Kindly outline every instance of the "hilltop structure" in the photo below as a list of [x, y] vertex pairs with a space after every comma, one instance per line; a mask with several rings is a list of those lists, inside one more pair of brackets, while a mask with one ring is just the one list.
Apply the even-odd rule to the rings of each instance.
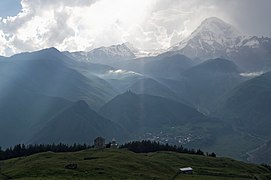
[[97, 137], [94, 141], [94, 147], [98, 149], [102, 149], [106, 147], [105, 144], [105, 139], [102, 137]]
[[115, 138], [113, 138], [110, 145], [111, 148], [118, 148], [118, 145]]

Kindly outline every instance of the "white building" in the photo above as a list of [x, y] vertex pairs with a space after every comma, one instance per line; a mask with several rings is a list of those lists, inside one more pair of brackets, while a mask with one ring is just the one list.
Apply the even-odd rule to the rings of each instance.
[[190, 167], [186, 167], [184, 168], [180, 168], [180, 172], [186, 174], [192, 174], [193, 173], [193, 169]]

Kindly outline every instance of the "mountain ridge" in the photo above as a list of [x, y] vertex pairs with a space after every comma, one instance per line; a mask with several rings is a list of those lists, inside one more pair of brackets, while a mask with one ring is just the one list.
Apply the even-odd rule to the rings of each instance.
[[130, 91], [129, 91], [117, 96], [103, 106], [98, 112], [102, 115], [121, 125], [130, 131], [136, 133], [149, 128], [151, 129], [164, 126], [170, 126], [179, 125], [191, 122], [195, 122], [200, 121], [205, 119], [204, 115], [192, 108], [182, 103], [165, 98], [161, 97], [144, 94], [136, 94]]
[[66, 143], [70, 144], [77, 143], [90, 143], [94, 139], [99, 136], [103, 136], [108, 139], [112, 139], [114, 137], [121, 141], [128, 137], [128, 136], [122, 128], [115, 123], [101, 116], [93, 110], [89, 108], [88, 104], [84, 101], [81, 100], [74, 103], [61, 112], [48, 122], [29, 142], [36, 143]]
[[240, 33], [231, 25], [216, 17], [206, 18], [193, 32], [189, 36], [178, 44], [173, 46], [169, 48], [167, 53], [175, 54], [178, 53], [183, 54], [190, 58], [199, 60], [204, 61], [208, 59], [219, 58], [224, 58], [233, 60], [235, 63], [247, 71], [264, 70], [271, 68], [270, 57], [271, 51], [269, 50], [271, 46], [271, 38], [267, 37], [249, 36], [244, 35]]
[[65, 51], [63, 53], [73, 59], [78, 60], [76, 61], [88, 62], [104, 64], [114, 64], [114, 61], [133, 59], [137, 56], [132, 52], [137, 50], [136, 49], [126, 43], [122, 43], [122, 44], [113, 45], [106, 47], [102, 46], [86, 52], [84, 51], [71, 52]]

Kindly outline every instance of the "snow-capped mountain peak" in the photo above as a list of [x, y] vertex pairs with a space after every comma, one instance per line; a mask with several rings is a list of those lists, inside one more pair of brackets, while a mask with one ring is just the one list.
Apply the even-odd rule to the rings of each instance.
[[132, 43], [128, 42], [123, 43], [131, 50], [136, 57], [136, 58], [140, 58], [147, 57], [156, 56], [165, 52], [165, 50], [164, 49], [160, 49], [144, 50], [140, 49], [135, 47]]
[[205, 19], [196, 30], [192, 32], [190, 36], [181, 42], [177, 45], [169, 49], [174, 51], [183, 49], [184, 47], [189, 46], [196, 48], [203, 49], [205, 44], [212, 47], [215, 48], [215, 46], [223, 47], [223, 48], [227, 47], [231, 47], [235, 45], [236, 38], [241, 36], [238, 30], [229, 24], [218, 18], [214, 17], [210, 17], [210, 18]]
[[195, 31], [192, 32], [190, 36], [185, 39], [175, 46], [169, 48], [170, 53], [173, 54], [179, 53], [193, 59], [197, 59], [203, 61], [209, 59], [220, 58], [224, 58], [233, 60], [239, 66], [246, 70], [262, 70], [262, 67], [268, 66], [268, 62], [266, 57], [269, 57], [271, 44], [271, 38], [265, 37], [250, 36], [242, 35], [236, 28], [220, 19], [215, 17], [211, 17], [204, 20]]
[[92, 54], [96, 54], [97, 52], [101, 53], [105, 53], [105, 55], [112, 57], [119, 57], [134, 58], [135, 56], [132, 51], [124, 42], [123, 44], [113, 45], [112, 45], [108, 47], [102, 47], [94, 49], [87, 53], [91, 55]]
[[110, 64], [114, 62], [115, 61], [132, 59], [136, 57], [134, 53], [132, 51], [127, 45], [128, 44], [123, 43], [123, 44], [112, 45], [107, 47], [102, 47], [96, 48], [87, 52], [83, 51], [73, 52], [64, 52], [66, 55], [78, 61], [87, 62], [97, 63], [106, 64]]
[[139, 52], [139, 49], [135, 47], [134, 46], [133, 44], [129, 42], [126, 42], [122, 44], [124, 45], [128, 48], [134, 53]]
[[192, 33], [190, 37], [192, 38], [199, 35], [205, 37], [211, 38], [215, 38], [216, 37], [211, 37], [209, 36], [214, 35], [221, 38], [221, 37], [226, 38], [235, 38], [241, 35], [240, 34], [240, 33], [236, 28], [220, 19], [216, 17], [212, 17], [205, 19], [197, 29]]

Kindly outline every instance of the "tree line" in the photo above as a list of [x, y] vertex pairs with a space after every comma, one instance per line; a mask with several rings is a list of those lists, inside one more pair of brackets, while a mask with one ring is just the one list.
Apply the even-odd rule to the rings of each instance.
[[[95, 147], [91, 145], [82, 144], [84, 145], [76, 144], [71, 145], [60, 143], [58, 144], [40, 144], [28, 145], [20, 144], [16, 145], [13, 147], [2, 150], [0, 146], [0, 160], [4, 160], [14, 158], [32, 155], [38, 153], [50, 151], [53, 152], [74, 152], [91, 148]], [[131, 151], [138, 153], [144, 153], [160, 151], [170, 151], [174, 152], [192, 154], [199, 155], [216, 157], [215, 153], [208, 154], [207, 152], [206, 154], [201, 150], [199, 149], [197, 150], [185, 148], [181, 146], [172, 145], [166, 144], [162, 144], [158, 142], [146, 140], [142, 140], [144, 141], [135, 141], [123, 144], [118, 148], [126, 148]], [[110, 143], [106, 144], [106, 148], [110, 148]]]
[[182, 147], [184, 146], [169, 145], [168, 143], [166, 144], [162, 144], [158, 142], [148, 140], [145, 140], [141, 141], [136, 141], [130, 142], [120, 146], [120, 148], [127, 148], [127, 149], [136, 153], [145, 153], [161, 151], [170, 151], [180, 153], [185, 153], [190, 154], [207, 156], [216, 157], [216, 154], [213, 152], [209, 154], [208, 152], [206, 153], [199, 149], [198, 150], [186, 148]]
[[30, 145], [18, 144], [11, 148], [7, 148], [6, 150], [2, 150], [0, 146], [0, 160], [5, 160], [7, 159], [19, 157], [32, 155], [38, 153], [50, 151], [55, 152], [73, 152], [82, 150], [87, 149], [93, 147], [85, 144], [82, 145], [78, 144], [69, 145], [67, 144], [58, 143], [60, 144], [38, 144]]

